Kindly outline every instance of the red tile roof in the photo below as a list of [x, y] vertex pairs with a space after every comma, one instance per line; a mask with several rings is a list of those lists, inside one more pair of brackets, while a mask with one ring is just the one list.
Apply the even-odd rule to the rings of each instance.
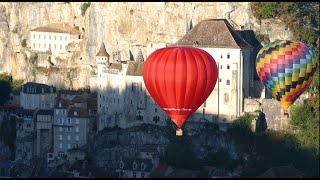
[[39, 27], [31, 30], [31, 31], [44, 32], [50, 32], [59, 33], [76, 34], [81, 34], [81, 32], [77, 29], [71, 26], [70, 24], [66, 23], [53, 23], [45, 26]]

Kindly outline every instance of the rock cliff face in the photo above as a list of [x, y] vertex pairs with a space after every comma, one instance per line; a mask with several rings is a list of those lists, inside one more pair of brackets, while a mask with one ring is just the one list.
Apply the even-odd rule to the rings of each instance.
[[[0, 73], [7, 72], [12, 74], [15, 79], [21, 79], [54, 85], [58, 87], [73, 88], [83, 87], [86, 85], [94, 86], [96, 66], [95, 60], [95, 56], [102, 40], [105, 44], [108, 52], [113, 60], [120, 60], [124, 61], [129, 60], [131, 52], [135, 59], [141, 49], [144, 59], [156, 48], [174, 43], [183, 36], [186, 22], [189, 28], [195, 25], [202, 20], [214, 18], [227, 18], [232, 24], [242, 26], [245, 28], [254, 30], [259, 28], [257, 21], [252, 15], [249, 2], [92, 2], [85, 12], [83, 11], [85, 2], [0, 2]], [[66, 63], [61, 63], [44, 67], [40, 66], [32, 57], [34, 53], [30, 51], [29, 33], [31, 29], [50, 23], [55, 23], [58, 22], [68, 22], [77, 26], [83, 34], [83, 39], [76, 48], [65, 57], [55, 57]], [[24, 48], [23, 42], [26, 38], [27, 45]]]

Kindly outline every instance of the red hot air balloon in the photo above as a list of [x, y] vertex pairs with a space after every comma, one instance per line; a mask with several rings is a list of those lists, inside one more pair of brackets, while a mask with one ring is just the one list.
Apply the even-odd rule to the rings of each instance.
[[204, 50], [191, 47], [168, 47], [159, 49], [154, 52], [149, 56], [144, 64], [143, 73], [143, 77], [146, 88], [157, 104], [164, 110], [174, 123], [178, 126], [177, 135], [182, 135], [182, 131], [181, 128], [189, 116], [197, 110], [209, 96], [213, 90], [217, 81], [218, 71], [216, 63], [212, 56]]

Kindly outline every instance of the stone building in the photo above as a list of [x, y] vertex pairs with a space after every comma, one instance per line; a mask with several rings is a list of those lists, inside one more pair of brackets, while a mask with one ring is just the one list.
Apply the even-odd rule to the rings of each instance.
[[137, 125], [144, 123], [154, 123], [162, 125], [165, 125], [165, 120], [167, 117], [163, 110], [156, 104], [147, 91], [143, 81], [142, 72], [144, 61], [144, 59], [141, 53], [138, 54], [136, 60], [120, 61], [111, 62], [110, 57], [105, 48], [104, 44], [103, 42], [96, 56], [96, 61], [98, 65], [98, 95], [97, 99], [98, 109], [98, 130], [102, 130], [106, 127], [111, 127], [118, 126], [124, 128]]
[[[197, 121], [204, 118], [210, 121], [221, 122], [229, 122], [244, 112], [244, 99], [250, 96], [250, 90], [253, 86], [253, 73], [250, 67], [254, 66], [254, 59], [252, 55], [252, 51], [253, 47], [249, 44], [236, 32], [228, 21], [224, 19], [203, 20], [190, 30], [179, 40], [170, 46], [190, 46], [199, 48], [208, 52], [216, 60], [219, 71], [219, 75], [216, 86], [211, 94], [203, 104], [189, 119]], [[155, 123], [164, 125], [168, 117], [161, 108], [157, 105], [149, 94], [145, 87], [142, 74], [144, 60], [139, 54], [137, 59], [119, 62], [111, 62], [109, 54], [106, 51], [103, 42], [96, 56], [96, 61], [98, 65], [98, 112], [99, 118], [98, 125], [98, 129], [101, 130], [105, 127], [112, 127], [116, 125], [124, 128], [136, 125], [140, 123]]]
[[252, 88], [253, 82], [252, 66], [254, 66], [254, 59], [252, 55], [252, 51], [253, 47], [249, 44], [235, 31], [230, 23], [225, 19], [211, 19], [207, 20], [203, 20], [196, 25], [179, 40], [171, 46], [183, 47], [187, 46], [199, 48], [204, 50], [212, 56], [216, 62], [218, 67], [218, 79], [213, 91], [203, 104], [189, 119], [197, 120], [201, 118], [205, 118], [209, 120], [218, 122], [221, 120], [228, 122], [240, 115], [244, 110], [244, 99], [250, 96], [250, 88]]
[[20, 106], [25, 109], [32, 109], [34, 110], [38, 108], [39, 109], [52, 109], [54, 105], [54, 100], [57, 96], [56, 89], [55, 87], [43, 84], [31, 82], [26, 82], [28, 83], [23, 84], [21, 88], [20, 95]]
[[30, 41], [31, 49], [32, 51], [41, 52], [45, 52], [50, 51], [54, 54], [61, 53], [67, 53], [67, 48], [68, 44], [75, 40], [80, 39], [81, 39], [81, 33], [79, 30], [68, 23], [53, 23], [45, 26], [42, 26], [31, 30], [30, 33]]
[[[63, 93], [58, 96], [55, 104], [54, 111], [53, 136], [53, 158], [57, 157], [58, 158], [65, 157], [63, 156], [68, 155], [68, 150], [79, 147], [86, 144], [89, 136], [93, 134], [95, 130], [96, 112], [96, 98], [92, 97], [93, 96], [86, 93], [81, 95], [77, 95], [73, 96], [73, 94]], [[61, 98], [65, 97], [66, 99]]]

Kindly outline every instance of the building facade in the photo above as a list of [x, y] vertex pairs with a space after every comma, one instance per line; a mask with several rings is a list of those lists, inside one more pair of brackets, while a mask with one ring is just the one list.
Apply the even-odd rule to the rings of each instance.
[[193, 120], [197, 120], [201, 118], [204, 118], [210, 121], [219, 122], [229, 122], [231, 121], [244, 112], [244, 99], [250, 97], [250, 88], [252, 88], [253, 82], [253, 73], [251, 73], [252, 69], [249, 68], [254, 66], [254, 59], [252, 56], [252, 51], [253, 47], [249, 44], [235, 31], [227, 20], [223, 19], [213, 19], [209, 20], [204, 20], [200, 22], [189, 31], [179, 40], [171, 46], [182, 47], [194, 47], [202, 49], [209, 53], [213, 57], [217, 64], [218, 68], [218, 78], [214, 89], [207, 99], [189, 119]]
[[26, 82], [28, 83], [23, 84], [21, 88], [20, 95], [20, 106], [25, 109], [52, 109], [54, 106], [54, 101], [57, 95], [55, 87], [43, 84], [31, 82]]
[[78, 28], [73, 27], [73, 26], [68, 23], [53, 23], [45, 26], [39, 27], [31, 30], [30, 33], [30, 41], [31, 49], [32, 51], [45, 52], [50, 51], [55, 54], [60, 53], [67, 53], [67, 47], [69, 43], [75, 40], [80, 39], [81, 39], [81, 33]]
[[95, 123], [95, 114], [94, 114], [96, 107], [96, 103], [93, 103], [94, 99], [86, 93], [84, 94], [75, 96], [71, 99], [62, 99], [60, 95], [57, 100], [54, 109], [53, 137], [53, 158], [57, 157], [58, 158], [65, 157], [63, 156], [68, 155], [68, 150], [81, 147], [87, 143], [89, 135], [93, 133], [95, 128], [93, 127]]
[[107, 127], [111, 127], [118, 126], [122, 128], [139, 125], [143, 123], [153, 123], [161, 125], [165, 125], [165, 120], [167, 116], [162, 109], [158, 107], [158, 106], [150, 96], [145, 87], [143, 79], [142, 72], [144, 60], [140, 53], [137, 59], [119, 62], [110, 63], [109, 55], [106, 51], [104, 44], [102, 43], [100, 48], [96, 56], [96, 60], [98, 68], [98, 92], [97, 96], [98, 114], [98, 131], [102, 130]]

